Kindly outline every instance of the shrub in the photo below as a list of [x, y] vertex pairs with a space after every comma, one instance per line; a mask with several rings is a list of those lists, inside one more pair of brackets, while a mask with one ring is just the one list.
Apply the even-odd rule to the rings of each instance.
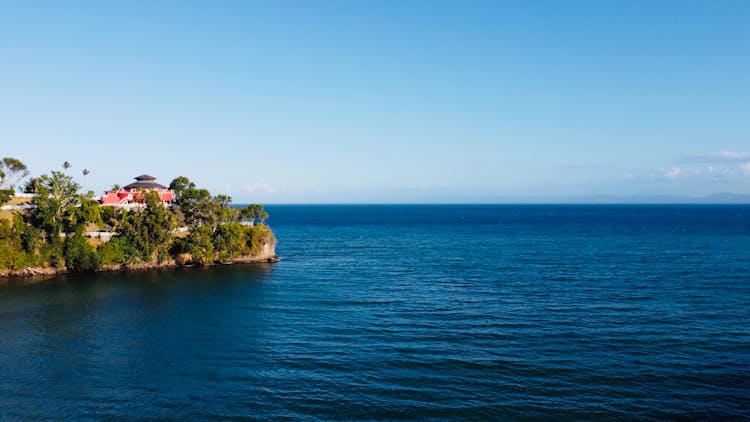
[[269, 227], [262, 223], [259, 223], [251, 227], [248, 227], [247, 231], [246, 242], [247, 252], [252, 255], [260, 255], [263, 244], [273, 243], [275, 240], [273, 233]]
[[90, 245], [85, 237], [79, 233], [66, 239], [64, 246], [64, 255], [66, 266], [70, 271], [96, 271], [100, 266], [100, 260], [94, 248]]
[[238, 223], [228, 223], [219, 226], [214, 233], [213, 244], [219, 261], [228, 261], [244, 252], [246, 240], [246, 236], [244, 226]]
[[132, 245], [127, 242], [127, 240], [121, 237], [113, 237], [111, 240], [101, 245], [98, 251], [101, 263], [105, 265], [111, 265], [124, 264], [130, 262], [134, 254], [135, 254]]

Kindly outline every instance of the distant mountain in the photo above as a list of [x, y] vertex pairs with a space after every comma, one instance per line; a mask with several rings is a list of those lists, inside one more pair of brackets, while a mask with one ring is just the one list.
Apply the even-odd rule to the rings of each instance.
[[750, 204], [750, 194], [718, 193], [707, 196], [686, 196], [664, 195], [652, 195], [644, 194], [620, 196], [606, 194], [562, 197], [547, 196], [543, 197], [504, 197], [498, 198], [497, 202], [504, 203], [548, 203], [552, 204], [556, 203], [563, 204]]

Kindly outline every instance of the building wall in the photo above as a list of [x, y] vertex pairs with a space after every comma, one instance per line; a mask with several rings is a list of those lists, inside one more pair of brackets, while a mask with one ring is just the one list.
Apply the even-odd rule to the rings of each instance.
[[[102, 197], [101, 201], [102, 205], [118, 205], [122, 202], [128, 204], [139, 203], [143, 203], [143, 194], [137, 189], [130, 189], [128, 190], [122, 189], [118, 191], [107, 191]], [[173, 202], [175, 198], [173, 190], [167, 189], [154, 189], [159, 193], [161, 201], [167, 203]]]

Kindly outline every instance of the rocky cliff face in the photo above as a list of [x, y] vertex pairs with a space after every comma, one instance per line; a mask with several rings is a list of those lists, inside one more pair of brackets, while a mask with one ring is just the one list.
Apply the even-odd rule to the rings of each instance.
[[4, 269], [0, 270], [0, 278], [21, 277], [49, 277], [58, 274], [67, 272], [66, 268], [38, 267], [28, 267], [24, 268], [16, 269], [12, 270]]
[[234, 262], [275, 262], [279, 260], [278, 256], [276, 255], [275, 250], [276, 241], [275, 240], [272, 242], [263, 244], [260, 254], [254, 256], [252, 255], [248, 255], [237, 257], [232, 261]]

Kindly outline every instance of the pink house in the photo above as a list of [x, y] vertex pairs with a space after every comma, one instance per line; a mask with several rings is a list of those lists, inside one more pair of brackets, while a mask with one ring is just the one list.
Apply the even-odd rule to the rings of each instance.
[[116, 191], [108, 191], [102, 196], [101, 205], [117, 205], [143, 204], [143, 191], [156, 191], [160, 196], [163, 203], [168, 204], [172, 203], [175, 199], [174, 195], [174, 191], [160, 184], [155, 182], [156, 178], [152, 176], [144, 174], [135, 178], [136, 182], [127, 185]]

